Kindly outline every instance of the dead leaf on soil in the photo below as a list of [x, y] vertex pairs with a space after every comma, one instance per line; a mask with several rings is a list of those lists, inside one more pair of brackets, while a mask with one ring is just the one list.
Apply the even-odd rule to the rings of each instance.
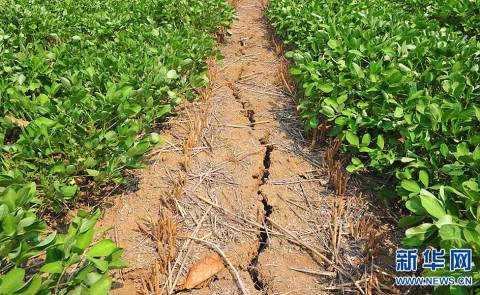
[[181, 289], [185, 289], [198, 288], [203, 287], [204, 284], [202, 284], [224, 269], [225, 267], [223, 260], [217, 253], [210, 253], [198, 261], [190, 270], [184, 283], [178, 287]]
[[21, 127], [26, 127], [28, 126], [30, 122], [23, 119], [19, 119], [10, 114], [6, 114], [5, 117], [7, 119], [13, 124], [18, 126]]

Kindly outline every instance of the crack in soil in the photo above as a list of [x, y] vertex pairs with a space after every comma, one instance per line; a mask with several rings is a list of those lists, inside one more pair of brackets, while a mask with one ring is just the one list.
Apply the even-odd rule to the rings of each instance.
[[[232, 95], [234, 96], [235, 100], [239, 101], [242, 106], [242, 109], [246, 112], [246, 116], [250, 123], [249, 125], [253, 131], [256, 121], [254, 116], [256, 112], [252, 109], [248, 108], [250, 104], [248, 101], [242, 100], [238, 87], [234, 84], [229, 84], [228, 86], [232, 91]], [[236, 83], [238, 82], [233, 82]]]
[[[232, 93], [235, 99], [239, 101], [241, 101], [241, 97], [237, 87], [235, 85], [231, 85], [233, 86], [230, 86], [230, 88], [232, 91]], [[243, 109], [244, 107], [243, 102], [241, 102], [242, 104]]]
[[267, 145], [265, 155], [263, 161], [264, 170], [263, 171], [263, 175], [261, 179], [261, 183], [259, 186], [259, 188], [266, 183], [266, 181], [268, 178], [270, 174], [269, 170], [271, 163], [271, 154], [273, 150], [273, 145]]
[[254, 125], [256, 121], [255, 120], [254, 116], [255, 112], [251, 109], [248, 109], [247, 112], [247, 117], [250, 123], [250, 127], [253, 129], [254, 129]]
[[263, 221], [264, 227], [260, 229], [259, 236], [259, 240], [258, 247], [256, 255], [252, 259], [248, 267], [248, 271], [252, 280], [254, 284], [255, 289], [262, 291], [266, 289], [266, 283], [262, 279], [259, 272], [258, 267], [259, 257], [262, 252], [267, 248], [269, 240], [268, 230], [269, 224], [268, 218], [273, 212], [273, 207], [268, 203], [268, 199], [266, 195], [261, 191], [261, 187], [265, 184], [270, 174], [269, 170], [271, 163], [271, 154], [273, 150], [273, 145], [267, 145], [265, 153], [263, 160], [263, 174], [260, 180], [258, 188], [257, 195], [263, 197], [261, 201], [263, 205], [264, 215]]

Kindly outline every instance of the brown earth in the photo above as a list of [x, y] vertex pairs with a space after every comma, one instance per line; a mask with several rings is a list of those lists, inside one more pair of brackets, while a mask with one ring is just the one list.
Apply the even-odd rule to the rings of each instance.
[[217, 45], [225, 57], [220, 67], [210, 62], [210, 87], [202, 92], [202, 99], [197, 102], [183, 104], [176, 117], [164, 124], [162, 135], [166, 143], [152, 153], [148, 167], [135, 175], [140, 180], [138, 191], [108, 198], [109, 207], [99, 226], [103, 228], [112, 227], [111, 236], [125, 250], [124, 257], [130, 264], [129, 268], [115, 273], [114, 294], [170, 294], [187, 292], [178, 289], [190, 268], [208, 253], [220, 252], [225, 263], [232, 264], [197, 289], [188, 291], [192, 294], [332, 294], [338, 293], [363, 294], [400, 294], [392, 285], [393, 251], [398, 242], [390, 218], [387, 211], [373, 204], [357, 188], [360, 180], [347, 178], [334, 162], [335, 151], [324, 139], [311, 148], [311, 140], [306, 139], [296, 114], [296, 107], [282, 54], [282, 46], [277, 43], [263, 17], [264, 5], [256, 0], [241, 0], [237, 5], [238, 20], [234, 21], [228, 37]]

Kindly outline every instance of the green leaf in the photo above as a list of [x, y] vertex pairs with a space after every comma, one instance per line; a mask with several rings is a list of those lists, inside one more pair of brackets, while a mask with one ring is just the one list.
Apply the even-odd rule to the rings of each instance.
[[408, 191], [415, 193], [419, 193], [420, 191], [420, 187], [416, 181], [410, 179], [406, 179], [401, 181], [401, 187]]
[[329, 93], [334, 89], [332, 85], [327, 83], [323, 83], [323, 84], [318, 85], [319, 89], [324, 92], [327, 93]]
[[21, 74], [18, 76], [18, 81], [19, 85], [23, 85], [26, 79], [25, 75]]
[[363, 55], [360, 51], [353, 49], [354, 50], [349, 50], [348, 52], [356, 55], [362, 57]]
[[362, 138], [361, 142], [362, 146], [366, 146], [370, 145], [371, 141], [371, 137], [369, 133], [365, 133]]
[[177, 73], [176, 71], [172, 69], [173, 70], [168, 71], [167, 74], [167, 78], [170, 79], [174, 79], [178, 77]]
[[479, 122], [480, 120], [480, 108], [474, 105], [473, 107], [474, 107], [476, 117]]
[[414, 247], [422, 245], [435, 231], [435, 228], [433, 224], [429, 223], [424, 223], [420, 225], [419, 226], [407, 229], [405, 233], [405, 237], [403, 240], [403, 244], [408, 247]]
[[36, 245], [35, 244], [35, 248], [40, 248], [48, 245], [53, 242], [57, 234], [57, 231], [54, 231], [49, 235], [41, 242]]
[[317, 117], [315, 116], [313, 117], [311, 117], [308, 122], [309, 122], [309, 127], [312, 129], [314, 129], [318, 127], [319, 123], [319, 121]]
[[453, 224], [453, 217], [451, 215], [445, 214], [436, 221], [433, 223], [439, 228], [447, 224]]
[[77, 190], [77, 186], [75, 185], [73, 186], [62, 186], [60, 189], [65, 198], [69, 198], [73, 197], [76, 194]]
[[335, 116], [335, 111], [331, 106], [327, 105], [323, 105], [322, 108], [322, 113], [329, 117], [331, 117]]
[[87, 266], [86, 268], [88, 272], [88, 273], [83, 275], [85, 275], [85, 283], [89, 286], [91, 286], [104, 277], [106, 275], [103, 275], [97, 272], [94, 272], [94, 268], [92, 267]]
[[416, 160], [415, 158], [405, 157], [403, 157], [399, 160], [403, 163], [409, 163]]
[[363, 71], [359, 65], [353, 62], [352, 65], [357, 76], [362, 79], [365, 78], [365, 75]]
[[43, 126], [48, 128], [52, 127], [56, 125], [56, 121], [52, 120], [48, 118], [42, 117], [40, 117], [36, 119], [32, 122], [38, 126]]
[[447, 158], [449, 151], [448, 146], [444, 143], [443, 142], [440, 146], [440, 151], [444, 158]]
[[79, 249], [84, 250], [89, 246], [91, 241], [92, 241], [94, 234], [94, 229], [92, 228], [85, 232], [78, 235], [76, 242], [76, 245]]
[[412, 70], [405, 65], [401, 63], [398, 64], [398, 65], [401, 71], [402, 71], [406, 73], [412, 72], [410, 71]]
[[394, 112], [394, 116], [395, 118], [399, 118], [403, 117], [404, 113], [404, 112], [403, 108], [399, 107], [397, 107]]
[[337, 103], [340, 104], [341, 104], [347, 101], [348, 97], [345, 93], [344, 95], [339, 96], [337, 99]]
[[110, 269], [118, 269], [125, 268], [129, 267], [129, 263], [123, 260], [119, 259], [111, 262], [110, 261], [109, 268]]
[[89, 257], [86, 258], [91, 262], [103, 273], [107, 271], [108, 270], [109, 262], [101, 259]]
[[157, 133], [150, 133], [149, 136], [149, 141], [153, 144], [159, 144], [163, 142], [159, 134]]
[[13, 268], [8, 272], [4, 275], [0, 276], [1, 280], [0, 287], [2, 294], [12, 294], [23, 286], [24, 282], [23, 282], [25, 275], [25, 270], [20, 268]]
[[359, 146], [359, 137], [352, 132], [348, 130], [345, 134], [346, 135], [346, 139], [348, 142], [350, 144], [357, 147]]
[[123, 112], [130, 117], [135, 117], [142, 109], [141, 105], [135, 104], [127, 104], [123, 106]]
[[17, 295], [33, 295], [38, 294], [39, 291], [41, 287], [42, 281], [41, 277], [37, 274], [34, 274], [28, 283], [18, 291], [14, 294]]
[[348, 165], [345, 169], [348, 171], [346, 172], [353, 173], [357, 170], [357, 167], [354, 165]]
[[95, 177], [99, 175], [101, 173], [97, 170], [91, 169], [86, 169], [87, 174], [90, 176]]
[[8, 188], [3, 192], [2, 197], [2, 202], [8, 207], [9, 211], [13, 211], [16, 209], [17, 205], [17, 193], [12, 188]]
[[67, 90], [71, 89], [71, 85], [70, 81], [66, 78], [64, 77], [60, 77], [60, 80], [62, 84]]
[[23, 219], [19, 221], [17, 228], [19, 229], [27, 227], [31, 225], [38, 220], [35, 217], [31, 216], [29, 217], [23, 218]]
[[352, 160], [351, 158], [352, 163], [356, 166], [361, 166], [363, 165], [362, 161], [358, 158], [356, 157], [352, 157]]
[[377, 142], [376, 142], [378, 147], [381, 149], [385, 148], [384, 147], [384, 139], [383, 135], [379, 134], [377, 137]]
[[338, 47], [340, 43], [339, 41], [334, 39], [330, 39], [327, 43], [327, 44], [330, 48], [334, 49]]
[[127, 155], [131, 157], [135, 156], [139, 156], [145, 154], [150, 148], [150, 144], [147, 142], [141, 142], [136, 144], [127, 151]]
[[103, 277], [95, 282], [95, 283], [91, 285], [90, 289], [93, 290], [94, 290], [95, 294], [102, 295], [107, 295], [110, 289], [112, 282], [111, 278], [107, 276], [105, 276]]
[[15, 217], [11, 215], [6, 215], [2, 221], [2, 225], [3, 233], [9, 236], [13, 235], [16, 231], [17, 225], [17, 221]]
[[477, 245], [479, 240], [480, 242], [480, 227], [474, 222], [470, 222], [463, 230], [463, 235], [467, 243], [477, 243]]
[[464, 156], [466, 156], [470, 154], [469, 148], [467, 143], [463, 142], [459, 144], [458, 144], [456, 148], [455, 156], [458, 160], [459, 159]]
[[480, 161], [480, 144], [478, 147], [477, 145], [474, 151], [473, 150], [472, 156], [474, 161]]
[[62, 273], [64, 269], [63, 262], [61, 261], [57, 261], [49, 263], [48, 263], [44, 265], [40, 268], [40, 271], [46, 273]]
[[98, 242], [88, 251], [87, 255], [91, 257], [99, 257], [106, 256], [110, 255], [113, 251], [117, 249], [116, 243], [109, 239], [105, 239]]
[[79, 230], [80, 233], [83, 233], [93, 228], [97, 221], [100, 216], [101, 212], [98, 208], [93, 215], [88, 220], [84, 220], [81, 224]]
[[88, 157], [83, 163], [83, 165], [87, 168], [91, 168], [96, 166], [97, 165], [97, 161], [92, 158], [93, 157]]
[[462, 233], [461, 229], [457, 226], [453, 224], [444, 224], [439, 230], [439, 236], [440, 236], [442, 240], [452, 240], [463, 241], [462, 237]]
[[427, 212], [423, 207], [421, 203], [421, 201], [418, 195], [417, 196], [411, 197], [406, 203], [406, 208], [415, 214], [421, 216], [427, 215]]
[[34, 183], [30, 183], [25, 185], [20, 189], [17, 192], [15, 203], [18, 206], [22, 206], [26, 204], [32, 199], [35, 194], [36, 190], [36, 186]]
[[451, 164], [444, 164], [440, 169], [440, 171], [448, 174], [451, 176], [459, 176], [464, 174], [463, 165]]
[[87, 68], [86, 71], [89, 76], [90, 79], [92, 79], [95, 74], [95, 68], [90, 66], [90, 67]]
[[[313, 89], [313, 87], [316, 85], [313, 83], [306, 83], [304, 84], [305, 90], [305, 95], [307, 96], [311, 96]], [[306, 88], [305, 86], [306, 84]]]
[[421, 203], [425, 210], [432, 216], [438, 219], [445, 215], [446, 213], [440, 201], [430, 194], [430, 193], [426, 194], [424, 189], [422, 192], [420, 196]]
[[427, 172], [423, 170], [420, 170], [419, 175], [419, 179], [423, 184], [426, 187], [430, 186], [429, 185], [429, 176]]
[[296, 67], [291, 67], [290, 66], [289, 71], [292, 75], [298, 75], [302, 74], [302, 70], [300, 68]]
[[440, 107], [436, 104], [431, 104], [429, 105], [430, 111], [435, 120], [440, 121], [442, 117], [442, 111]]

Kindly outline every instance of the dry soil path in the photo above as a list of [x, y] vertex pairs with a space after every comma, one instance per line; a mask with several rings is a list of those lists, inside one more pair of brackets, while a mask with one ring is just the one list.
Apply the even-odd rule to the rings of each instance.
[[386, 226], [371, 216], [368, 202], [358, 195], [339, 197], [328, 186], [328, 170], [325, 166], [326, 153], [320, 149], [312, 151], [295, 114], [295, 104], [285, 83], [285, 65], [263, 16], [264, 5], [257, 0], [241, 0], [237, 6], [238, 20], [234, 21], [230, 33], [217, 46], [225, 57], [221, 65], [210, 67], [211, 86], [201, 101], [184, 104], [177, 117], [168, 121], [161, 134], [167, 142], [151, 154], [151, 164], [136, 175], [140, 181], [137, 191], [110, 198], [111, 208], [107, 209], [100, 226], [114, 228], [110, 235], [125, 249], [124, 257], [130, 264], [130, 268], [117, 273], [114, 294], [173, 294], [191, 267], [205, 255], [215, 250], [214, 245], [222, 250], [231, 265], [191, 294], [240, 294], [242, 284], [247, 294], [329, 294], [338, 292], [365, 293], [376, 289], [391, 293], [382, 282], [388, 277], [381, 268], [377, 271], [377, 256], [388, 256], [387, 249], [371, 250], [374, 243], [389, 244], [380, 228]]

